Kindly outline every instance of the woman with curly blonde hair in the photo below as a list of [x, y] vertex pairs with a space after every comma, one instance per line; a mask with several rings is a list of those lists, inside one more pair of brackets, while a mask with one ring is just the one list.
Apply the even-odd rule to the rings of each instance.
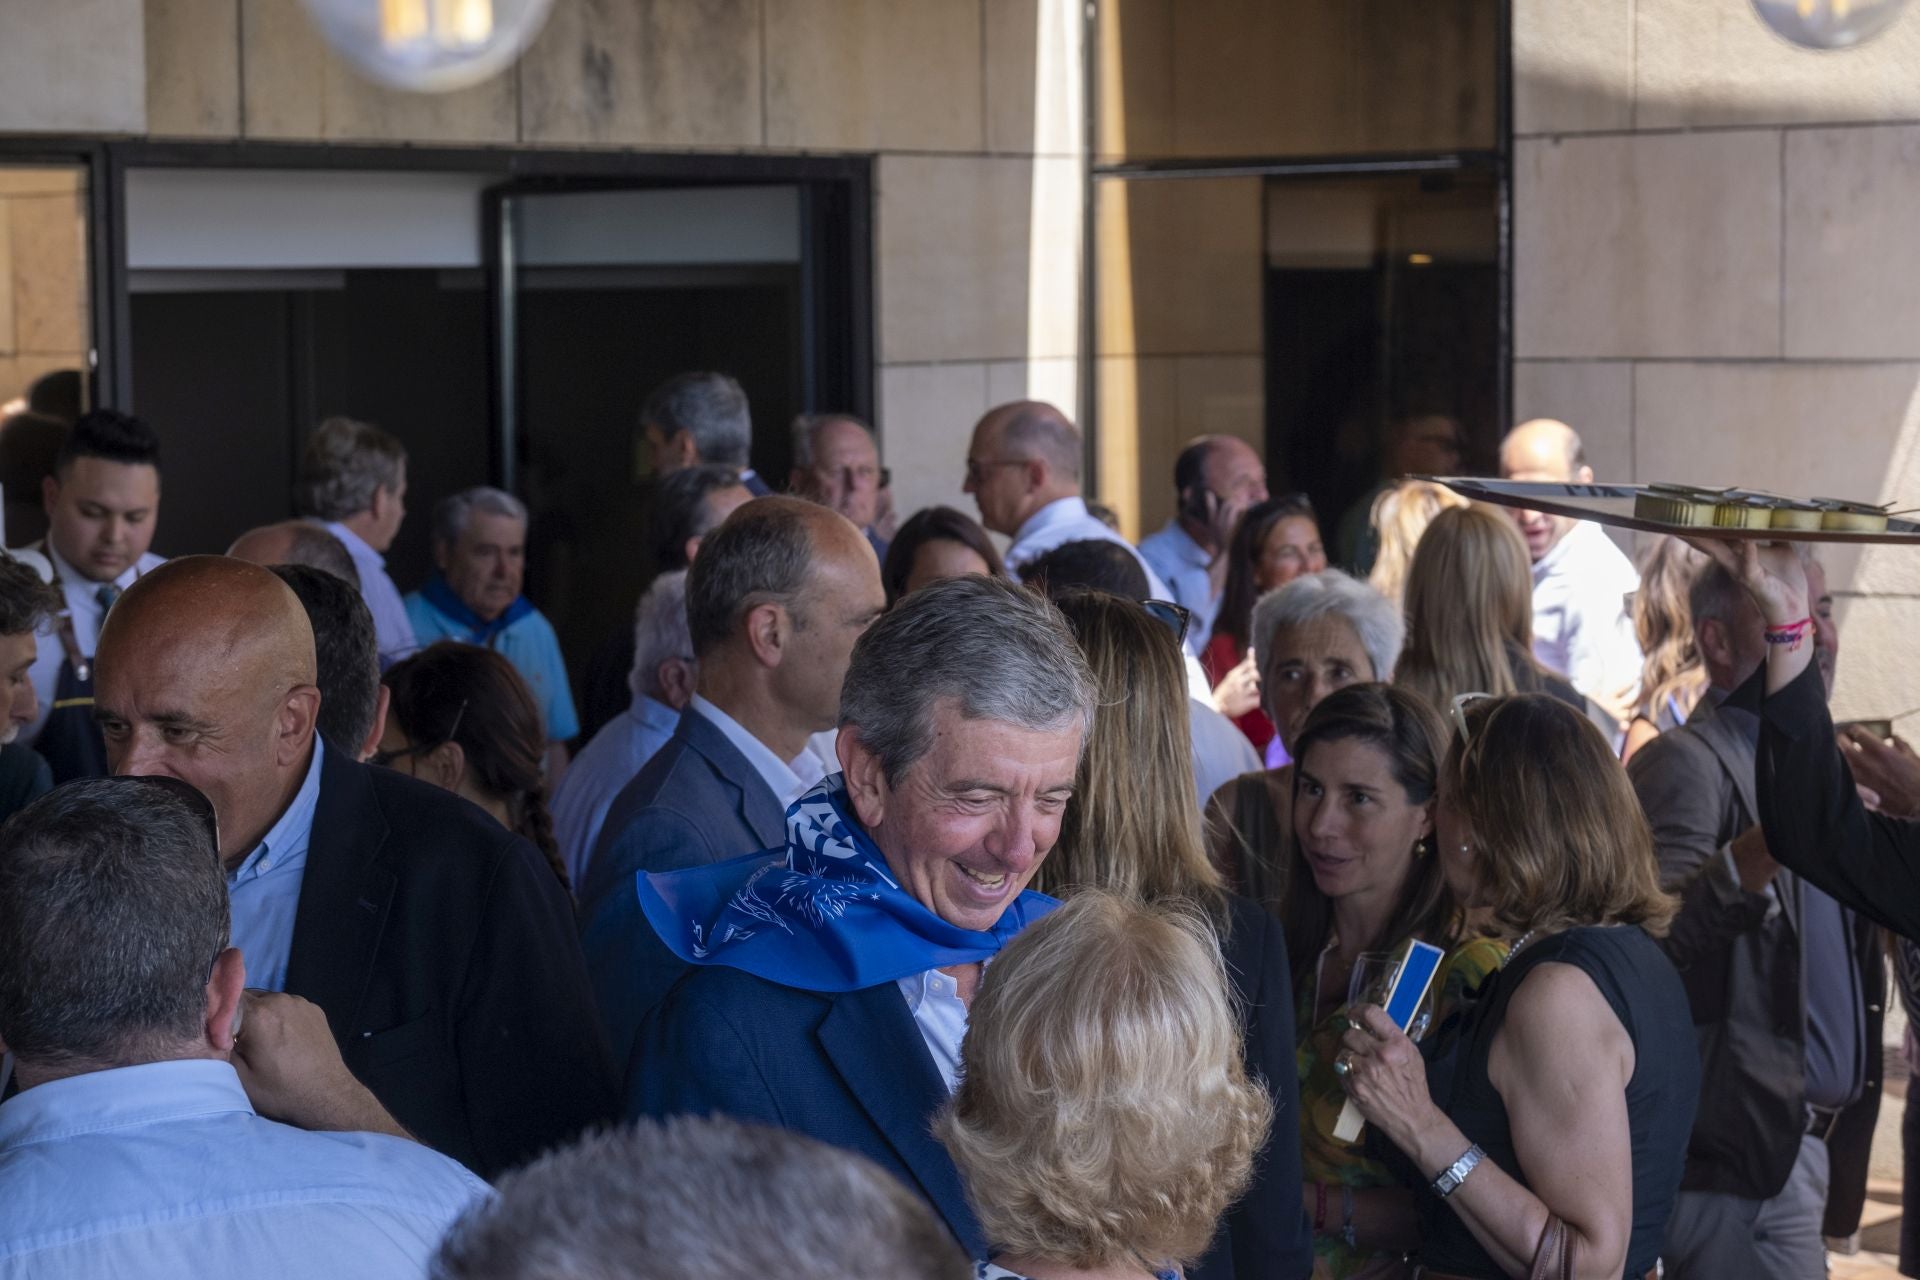
[[1147, 904], [1089, 889], [1020, 934], [989, 967], [971, 1010], [959, 1086], [934, 1128], [958, 1167], [994, 1256], [977, 1269], [981, 1279], [1167, 1280], [1205, 1250], [1225, 1209], [1245, 1188], [1272, 1118], [1267, 1094], [1247, 1077], [1221, 953], [1205, 914], [1178, 903]]

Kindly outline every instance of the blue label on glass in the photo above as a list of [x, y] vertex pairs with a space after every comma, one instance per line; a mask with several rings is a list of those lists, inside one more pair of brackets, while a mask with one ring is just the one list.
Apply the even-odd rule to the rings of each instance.
[[1414, 939], [1409, 945], [1409, 953], [1400, 966], [1384, 1006], [1389, 1017], [1403, 1032], [1411, 1024], [1445, 954], [1440, 948]]

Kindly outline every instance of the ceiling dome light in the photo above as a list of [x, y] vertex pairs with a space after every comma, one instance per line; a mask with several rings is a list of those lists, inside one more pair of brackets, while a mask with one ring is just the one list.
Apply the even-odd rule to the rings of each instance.
[[1768, 27], [1792, 43], [1812, 49], [1829, 50], [1852, 48], [1878, 36], [1901, 15], [1908, 0], [1751, 0], [1757, 14]]
[[301, 0], [313, 21], [331, 47], [364, 75], [385, 86], [417, 92], [448, 92], [476, 85], [510, 66], [538, 34], [548, 15], [553, 0]]

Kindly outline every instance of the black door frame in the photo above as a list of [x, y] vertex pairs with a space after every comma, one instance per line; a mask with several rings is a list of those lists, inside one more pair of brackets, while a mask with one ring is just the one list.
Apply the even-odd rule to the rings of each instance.
[[[511, 281], [503, 292], [498, 194], [536, 191], [738, 185], [796, 185], [803, 189], [802, 340], [808, 358], [802, 398], [808, 409], [845, 409], [871, 421], [874, 415], [874, 159], [864, 155], [723, 154], [360, 145], [291, 142], [111, 140], [84, 136], [0, 136], [0, 163], [81, 166], [87, 171], [91, 403], [131, 410], [138, 402], [131, 371], [125, 189], [127, 170], [142, 168], [464, 171], [498, 178], [483, 204], [482, 264], [494, 294], [494, 323], [512, 306]], [[516, 418], [510, 364], [499, 364], [503, 334], [497, 329], [491, 346], [492, 474], [501, 487], [513, 488]]]

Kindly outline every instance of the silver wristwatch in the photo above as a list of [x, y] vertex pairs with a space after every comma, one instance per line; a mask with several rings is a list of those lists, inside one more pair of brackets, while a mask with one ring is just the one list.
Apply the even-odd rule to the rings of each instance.
[[1474, 1144], [1465, 1153], [1433, 1180], [1431, 1186], [1435, 1194], [1443, 1199], [1449, 1197], [1465, 1180], [1484, 1158], [1484, 1152], [1478, 1144]]

